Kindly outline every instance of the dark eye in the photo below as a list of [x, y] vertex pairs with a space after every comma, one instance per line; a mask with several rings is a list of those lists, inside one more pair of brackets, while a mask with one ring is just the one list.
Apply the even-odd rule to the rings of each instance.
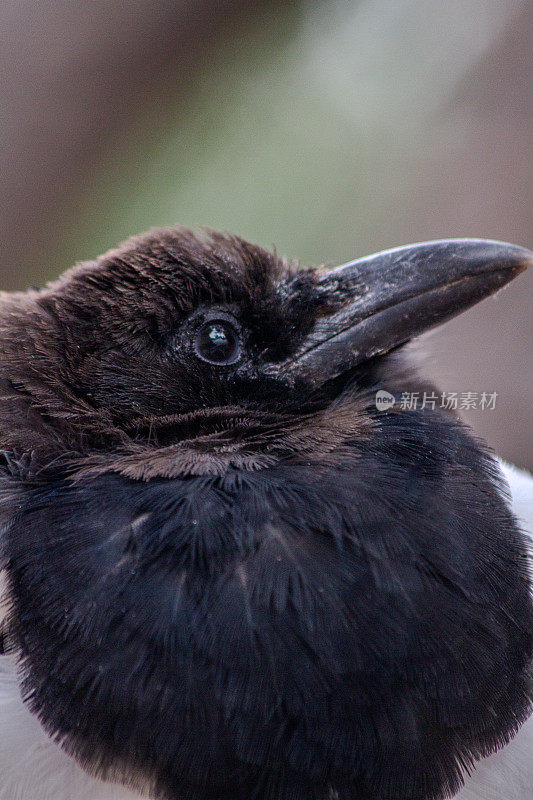
[[225, 320], [212, 320], [203, 324], [196, 334], [195, 345], [196, 354], [203, 360], [209, 363], [223, 365], [234, 364], [240, 357], [241, 346], [239, 333], [235, 326]]

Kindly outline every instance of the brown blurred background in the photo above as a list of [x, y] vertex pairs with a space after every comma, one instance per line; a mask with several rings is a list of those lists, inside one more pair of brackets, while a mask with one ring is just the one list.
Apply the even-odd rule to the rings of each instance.
[[[3, 74], [0, 86], [0, 266], [2, 288], [21, 288], [50, 279], [77, 260], [91, 258], [131, 234], [157, 224], [184, 223], [225, 228], [308, 263], [339, 262], [378, 249], [424, 239], [458, 236], [498, 238], [533, 247], [533, 3], [528, 0], [380, 0], [265, 3], [240, 0], [91, 0], [4, 0], [0, 8], [0, 56]], [[500, 294], [423, 339], [426, 369], [446, 391], [498, 392], [495, 410], [474, 410], [464, 415], [503, 457], [533, 469], [532, 374], [533, 274], [531, 270]]]

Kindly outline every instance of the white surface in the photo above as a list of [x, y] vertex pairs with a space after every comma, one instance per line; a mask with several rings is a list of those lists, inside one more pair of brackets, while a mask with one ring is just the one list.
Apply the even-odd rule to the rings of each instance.
[[120, 787], [95, 780], [89, 776], [53, 742], [46, 736], [37, 719], [28, 712], [19, 695], [14, 665], [8, 657], [4, 656], [0, 658], [0, 800], [139, 800], [139, 796]]

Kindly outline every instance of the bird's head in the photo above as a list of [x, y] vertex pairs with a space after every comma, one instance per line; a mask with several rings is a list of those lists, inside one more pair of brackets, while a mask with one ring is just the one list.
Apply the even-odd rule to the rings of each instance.
[[458, 788], [463, 767], [510, 736], [529, 709], [528, 665], [531, 658], [531, 613], [524, 542], [502, 498], [491, 460], [453, 416], [439, 411], [378, 411], [374, 391], [382, 385], [394, 392], [417, 385], [413, 372], [398, 366], [393, 350], [502, 287], [532, 260], [523, 248], [480, 240], [440, 241], [391, 250], [332, 269], [304, 270], [234, 236], [177, 229], [156, 231], [133, 239], [94, 262], [79, 265], [45, 289], [0, 296], [1, 549], [10, 602], [9, 635], [22, 666], [25, 697], [44, 725], [88, 770], [152, 789], [158, 797], [247, 798], [252, 794], [268, 800], [378, 797], [382, 800], [432, 800]]
[[[343, 398], [353, 408], [328, 410], [374, 356], [385, 353], [456, 314], [503, 286], [527, 265], [527, 251], [506, 244], [476, 240], [434, 242], [391, 250], [332, 269], [303, 269], [239, 238], [211, 231], [199, 236], [188, 230], [159, 230], [134, 238], [94, 262], [80, 264], [44, 290], [4, 296], [0, 333], [5, 351], [0, 363], [3, 401], [9, 409], [0, 422], [4, 450], [32, 458], [34, 469], [113, 467], [136, 479], [219, 472], [230, 466], [260, 468], [291, 448], [327, 446], [334, 429], [348, 425], [345, 434], [369, 427], [361, 402], [353, 391]], [[13, 424], [13, 415], [23, 415], [24, 424]]]

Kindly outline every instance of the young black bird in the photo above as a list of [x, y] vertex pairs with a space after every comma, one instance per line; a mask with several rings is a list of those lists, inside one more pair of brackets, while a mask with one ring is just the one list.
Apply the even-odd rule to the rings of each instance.
[[[437, 408], [376, 408], [376, 391], [385, 390], [398, 400], [403, 392], [429, 391], [399, 347], [501, 287], [530, 263], [533, 255], [513, 245], [476, 240], [434, 242], [391, 250], [330, 270], [304, 270], [234, 236], [177, 229], [155, 231], [133, 239], [94, 262], [81, 264], [41, 291], [0, 296], [0, 535], [8, 650], [0, 669], [1, 800], [150, 796], [174, 800], [436, 800], [456, 793], [474, 762], [507, 744], [531, 712], [532, 610], [525, 538], [508, 507], [497, 466], [482, 444], [451, 413]], [[130, 788], [105, 788], [104, 779]]]

